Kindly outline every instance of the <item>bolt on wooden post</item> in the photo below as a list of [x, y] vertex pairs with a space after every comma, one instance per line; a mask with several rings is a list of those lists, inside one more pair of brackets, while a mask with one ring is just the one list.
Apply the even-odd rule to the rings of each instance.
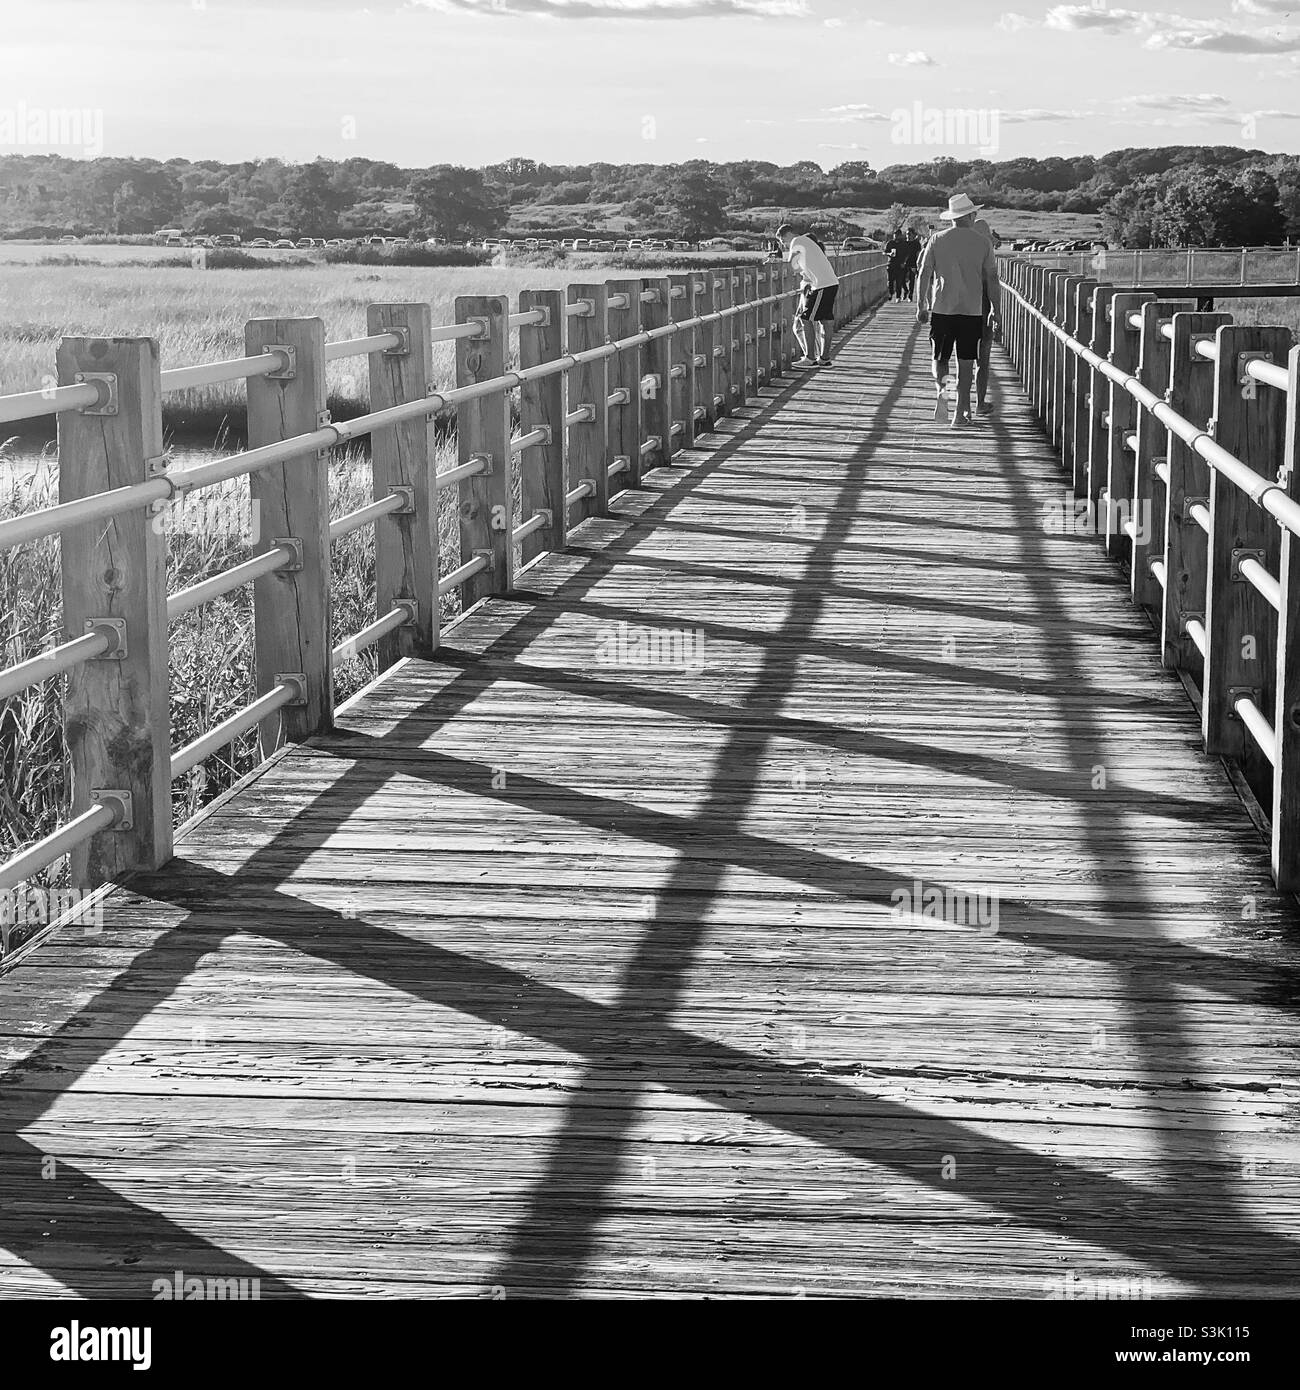
[[[1276, 647], [1274, 725], [1276, 752], [1271, 802], [1271, 863], [1278, 889], [1292, 893], [1300, 891], [1300, 538], [1282, 528], [1278, 567], [1280, 594]], [[1288, 385], [1282, 468], [1278, 479], [1290, 499], [1300, 502], [1300, 347], [1291, 347], [1287, 359]]]
[[[258, 533], [252, 549], [257, 555], [287, 541], [297, 554], [293, 564], [254, 581], [255, 673], [257, 695], [268, 693], [287, 674], [302, 678], [304, 700], [286, 705], [259, 726], [260, 755], [267, 758], [281, 741], [300, 742], [333, 726], [333, 686], [330, 519], [327, 452], [313, 451], [250, 474], [249, 487]], [[251, 320], [245, 328], [245, 351], [250, 357], [277, 350], [284, 364], [280, 370], [247, 381], [248, 442], [250, 449], [314, 432], [327, 422], [323, 322], [317, 317]]]
[[[1231, 481], [1210, 469], [1209, 490], [1210, 531], [1207, 558], [1205, 675], [1202, 693], [1202, 727], [1207, 753], [1236, 757], [1257, 797], [1268, 799], [1273, 760], [1259, 749], [1233, 705], [1237, 695], [1248, 695], [1268, 717], [1274, 706], [1276, 612], [1241, 567], [1255, 565], [1275, 575], [1281, 553], [1278, 524]], [[1246, 362], [1256, 355], [1275, 364], [1285, 362], [1292, 340], [1290, 330], [1278, 327], [1228, 325], [1217, 328], [1213, 416], [1216, 442], [1266, 480], [1274, 481], [1282, 465], [1287, 402], [1280, 393], [1245, 376]]]
[[[569, 490], [588, 485], [587, 494], [575, 500], [569, 514], [571, 523], [575, 525], [588, 516], [608, 514], [609, 478], [607, 358], [575, 365], [567, 374], [567, 417], [582, 413], [569, 427]], [[581, 308], [582, 313], [567, 316], [567, 351], [571, 356], [606, 344], [606, 287], [602, 284], [569, 284], [567, 294], [569, 305]]]
[[[459, 465], [481, 457], [489, 470], [459, 482], [460, 556], [462, 565], [480, 556], [487, 565], [461, 585], [462, 611], [489, 595], [508, 592], [514, 585], [512, 455], [510, 441], [510, 400], [504, 389], [457, 404], [456, 417]], [[479, 336], [456, 339], [456, 385], [461, 388], [505, 375], [508, 352], [509, 302], [506, 296], [468, 296], [455, 299], [456, 324], [476, 323]]]
[[[373, 496], [378, 500], [400, 491], [405, 498], [402, 510], [377, 520], [374, 531], [377, 617], [391, 612], [399, 599], [414, 605], [416, 620], [381, 638], [376, 651], [381, 671], [404, 656], [430, 654], [439, 642], [439, 610], [437, 586], [439, 572], [438, 505], [435, 478], [436, 459], [432, 416], [423, 416], [376, 428], [371, 434]], [[367, 335], [395, 332], [401, 340], [397, 346], [369, 355], [370, 408], [373, 412], [428, 397], [430, 387], [432, 310], [426, 303], [379, 303], [367, 307]]]
[[[671, 368], [676, 356], [670, 336], [654, 338], [642, 351], [643, 384], [642, 389], [642, 413], [647, 440], [658, 439], [658, 445], [644, 458], [643, 469], [669, 463], [674, 451], [674, 438], [671, 430], [672, 416]], [[644, 332], [665, 327], [670, 323], [670, 284], [667, 278], [641, 280], [642, 326]]]
[[[520, 387], [520, 431], [523, 436], [544, 429], [547, 437], [540, 443], [526, 448], [520, 455], [521, 520], [528, 521], [540, 512], [550, 517], [546, 524], [523, 538], [519, 546], [519, 564], [524, 565], [546, 551], [563, 551], [567, 536], [565, 498], [567, 487], [563, 373], [556, 372], [536, 380], [526, 380]], [[519, 362], [521, 370], [555, 361], [563, 354], [565, 325], [563, 294], [557, 290], [521, 290], [519, 297], [520, 314], [545, 313], [545, 322], [519, 325]]]
[[[1138, 445], [1134, 462], [1135, 520], [1139, 528], [1132, 554], [1131, 591], [1134, 602], [1156, 613], [1163, 612], [1164, 589], [1152, 568], [1153, 563], [1163, 564], [1165, 551], [1166, 485], [1161, 473], [1168, 465], [1168, 431], [1162, 422], [1148, 410], [1139, 411], [1137, 421]], [[1136, 376], [1141, 384], [1158, 396], [1163, 396], [1170, 381], [1171, 344], [1161, 331], [1162, 324], [1171, 323], [1173, 313], [1194, 310], [1193, 301], [1148, 300], [1141, 306], [1142, 323]]]
[[[90, 888], [137, 870], [157, 868], [172, 855], [168, 639], [166, 609], [166, 513], [140, 509], [65, 529], [61, 542], [63, 617], [68, 639], [102, 633], [110, 645], [101, 655], [70, 670], [63, 716], [75, 817], [100, 801], [121, 810], [117, 823], [78, 845], [69, 856], [72, 886]], [[60, 504], [146, 481], [164, 468], [159, 350], [153, 338], [63, 338], [56, 356], [60, 386], [89, 381], [100, 389], [98, 405], [58, 416]]]
[[[616, 393], [623, 399], [609, 406], [608, 443], [611, 459], [625, 458], [628, 465], [616, 485], [632, 488], [639, 486], [642, 468], [640, 446], [643, 438], [641, 385], [642, 371], [642, 351], [638, 346], [623, 350], [609, 359], [607, 378], [611, 396]], [[605, 281], [606, 301], [606, 332], [610, 341], [622, 341], [641, 332], [640, 281], [635, 279]]]
[[[1165, 664], [1201, 679], [1202, 657], [1193, 637], [1187, 631], [1188, 622], [1204, 624], [1207, 565], [1207, 537], [1197, 522], [1193, 507], [1209, 507], [1209, 465], [1175, 434], [1168, 437], [1168, 481], [1165, 526], [1165, 599], [1162, 623], [1162, 647]], [[1201, 428], [1206, 428], [1214, 408], [1215, 384], [1213, 364], [1194, 350], [1197, 339], [1210, 339], [1231, 315], [1186, 313], [1174, 315], [1168, 402], [1177, 413]]]

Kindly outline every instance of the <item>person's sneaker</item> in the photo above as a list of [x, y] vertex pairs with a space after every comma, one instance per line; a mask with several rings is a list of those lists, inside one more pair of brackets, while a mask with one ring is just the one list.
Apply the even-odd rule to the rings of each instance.
[[815, 359], [807, 356], [803, 356], [794, 360], [792, 365], [797, 366], [815, 365]]
[[980, 402], [977, 407], [977, 415], [981, 417], [987, 417], [992, 415], [993, 411], [992, 403], [987, 402]]
[[832, 365], [832, 359], [828, 357], [823, 357], [815, 360], [817, 365]]
[[948, 407], [946, 397], [942, 395], [936, 397], [933, 419], [934, 417], [935, 422], [943, 424], [948, 422]]
[[954, 430], [962, 429], [971, 426], [972, 420], [970, 413], [967, 411], [957, 411], [953, 416], [951, 421], [950, 428]]

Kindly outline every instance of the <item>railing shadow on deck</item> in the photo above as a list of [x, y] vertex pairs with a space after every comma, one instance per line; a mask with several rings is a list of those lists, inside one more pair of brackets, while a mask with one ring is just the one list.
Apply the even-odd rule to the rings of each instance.
[[[1158, 1193], [886, 1100], [800, 1064], [782, 1063], [698, 1036], [671, 1023], [671, 1014], [699, 944], [708, 897], [731, 865], [769, 865], [773, 844], [742, 829], [741, 820], [756, 786], [737, 779], [735, 769], [755, 767], [767, 741], [787, 727], [799, 738], [807, 721], [785, 719], [779, 707], [794, 678], [793, 660], [776, 649], [766, 655], [773, 686], [758, 706], [711, 708], [710, 718], [730, 728], [729, 787], [717, 787], [696, 818], [731, 827], [709, 891], [704, 888], [697, 919], [682, 923], [659, 911], [648, 924], [617, 1003], [604, 1005], [504, 967], [431, 944], [420, 947], [416, 970], [410, 939], [372, 923], [352, 920], [284, 891], [286, 877], [393, 774], [353, 762], [267, 846], [229, 876], [180, 857], [159, 875], [139, 878], [134, 891], [179, 905], [228, 901], [233, 906], [216, 914], [199, 908], [124, 971], [146, 985], [114, 1014], [114, 1031], [125, 1037], [230, 931], [247, 930], [425, 1000], [536, 1038], [579, 1057], [589, 1055], [592, 1035], [616, 1023], [632, 1037], [629, 1060], [642, 1084], [663, 1071], [694, 1096], [948, 1195], [938, 1159], [945, 1153], [977, 1153], [987, 1158], [961, 1186], [960, 1194], [1038, 1230], [1093, 1244], [1197, 1287], [1240, 1284], [1255, 1293], [1262, 1278], [1222, 1275], [1226, 1241], [1240, 1264], [1266, 1274], [1279, 1293], [1300, 1287], [1300, 1247], [1234, 1214], [1218, 1157], [1187, 1156], [1224, 1210], [1211, 1231], [1179, 1190]], [[588, 1093], [580, 1081], [568, 1101], [566, 1124], [550, 1150], [547, 1176], [577, 1170], [590, 1186], [584, 1201], [573, 1202], [543, 1178], [492, 1281], [515, 1292], [572, 1292], [582, 1285], [634, 1113]], [[450, 684], [381, 737], [342, 733], [315, 743], [320, 756], [352, 759], [385, 745], [402, 747], [401, 775], [525, 804], [544, 792], [549, 807], [578, 821], [675, 847], [687, 858], [693, 821], [513, 775], [508, 790], [492, 790], [489, 765], [420, 749], [431, 717], [446, 721], [500, 677], [468, 658]], [[1025, 903], [1003, 902], [1000, 935], [1050, 951], [1110, 962], [1132, 978], [1135, 1008], [1155, 1006], [1178, 1026], [1178, 1004], [1166, 982], [1129, 958], [1130, 941], [1100, 937], [1093, 925]], [[80, 1208], [94, 1207], [137, 1231], [136, 1251], [183, 1246], [200, 1253], [205, 1271], [260, 1275], [264, 1293], [290, 1295], [292, 1287], [71, 1169]], [[781, 844], [784, 871], [852, 897], [887, 903], [895, 875]], [[914, 338], [846, 471], [839, 508], [816, 552], [828, 557], [867, 486], [872, 453], [911, 367]], [[590, 564], [560, 585], [553, 614], [527, 611], [488, 650], [511, 660], [558, 615], [577, 605], [608, 566]], [[0, 1222], [0, 1245], [39, 1268], [50, 1258], [46, 1221], [8, 1204]], [[768, 417], [770, 405], [641, 514], [643, 523], [707, 479]], [[76, 1290], [90, 1295], [114, 1284], [110, 1270], [124, 1259], [119, 1240], [97, 1245], [95, 1231], [74, 1232], [87, 1252]], [[1235, 962], [1243, 972], [1242, 993], [1257, 998], [1262, 975], [1293, 999], [1295, 982], [1287, 973]], [[794, 593], [786, 625], [812, 626], [822, 596], [815, 585]], [[44, 1106], [10, 1092], [5, 1126], [14, 1133], [38, 1119]], [[85, 1038], [70, 1024], [43, 1044], [32, 1060], [59, 1069], [61, 1043]], [[610, 564], [634, 549], [644, 531], [633, 523], [603, 547]], [[796, 1082], [807, 1105], [796, 1114], [765, 1103], [763, 1093], [787, 1093]], [[19, 1139], [13, 1162], [33, 1176], [41, 1156]], [[922, 764], [935, 752], [896, 739], [896, 752]], [[294, 925], [279, 928], [269, 905], [285, 908]], [[1036, 520], [1026, 515], [1026, 548], [1039, 536]], [[1168, 953], [1198, 955], [1185, 943], [1162, 943]], [[234, 906], [259, 907], [255, 928]], [[65, 1240], [74, 1208], [59, 1204]], [[750, 1094], [738, 1094], [738, 1073], [753, 1084]], [[1061, 680], [1087, 676], [1072, 662]], [[284, 844], [292, 831], [293, 861], [285, 863]], [[421, 729], [414, 742], [403, 738], [408, 723]], [[761, 647], [772, 639], [756, 631], [751, 640]], [[1140, 889], [1130, 874], [1122, 891]], [[1051, 617], [1055, 595], [1042, 596]], [[746, 727], [759, 714], [766, 728]], [[1094, 847], [1105, 871], [1105, 847]]]

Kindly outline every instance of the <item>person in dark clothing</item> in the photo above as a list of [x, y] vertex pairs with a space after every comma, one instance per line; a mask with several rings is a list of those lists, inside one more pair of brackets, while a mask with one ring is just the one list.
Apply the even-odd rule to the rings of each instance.
[[916, 276], [923, 249], [923, 245], [915, 228], [908, 228], [905, 241], [906, 257], [904, 269], [904, 282], [906, 299], [911, 300], [914, 296]]
[[894, 229], [884, 248], [887, 258], [888, 280], [888, 291], [891, 299], [900, 300], [904, 298], [905, 269], [907, 251], [906, 240], [900, 227]]

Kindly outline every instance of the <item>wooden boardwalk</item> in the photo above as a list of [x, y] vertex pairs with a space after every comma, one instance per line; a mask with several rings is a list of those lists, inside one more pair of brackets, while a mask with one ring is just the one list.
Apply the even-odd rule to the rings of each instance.
[[[886, 305], [846, 336], [837, 366], [769, 392], [709, 449], [690, 452], [524, 575], [521, 590], [453, 627], [436, 662], [406, 661], [340, 715], [338, 735], [284, 753], [193, 827], [168, 869], [110, 897], [103, 934], [65, 935], [0, 983], [0, 1293], [152, 1296], [154, 1279], [255, 1277], [261, 1296], [505, 1294], [1085, 1296], [1300, 1294], [1298, 911], [1271, 888], [1265, 847], [1220, 765], [1202, 755], [1194, 713], [1100, 545], [1043, 531], [1041, 505], [1062, 496], [1062, 474], [1001, 360], [997, 417], [958, 437], [931, 423], [926, 343], [904, 306]], [[916, 885], [996, 896], [997, 927], [901, 910]], [[650, 629], [691, 635], [678, 667], [629, 665]]]

